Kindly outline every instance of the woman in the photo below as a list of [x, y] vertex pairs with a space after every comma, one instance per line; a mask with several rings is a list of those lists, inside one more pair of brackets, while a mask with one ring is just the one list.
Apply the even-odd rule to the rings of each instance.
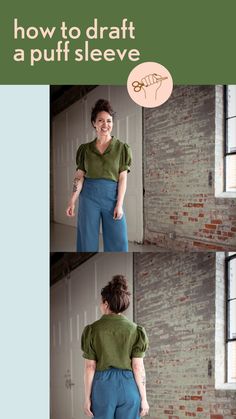
[[149, 410], [146, 396], [145, 377], [145, 371], [143, 361], [143, 357], [148, 344], [148, 340], [144, 328], [130, 321], [122, 314], [129, 306], [129, 293], [125, 277], [121, 275], [117, 275], [102, 289], [101, 294], [102, 300], [100, 306], [101, 311], [103, 315], [99, 320], [90, 325], [86, 326], [82, 334], [81, 345], [85, 362], [84, 385], [85, 383], [85, 396], [84, 411], [86, 415], [98, 419], [137, 419], [147, 414]]
[[67, 215], [72, 218], [75, 214], [75, 203], [79, 196], [78, 226], [77, 235], [77, 252], [97, 252], [99, 248], [99, 239], [100, 221], [102, 220], [104, 251], [127, 252], [128, 248], [127, 229], [125, 216], [123, 212], [123, 204], [127, 183], [127, 174], [130, 170], [131, 158], [131, 151], [129, 146], [112, 136], [113, 121], [114, 113], [109, 102], [103, 99], [101, 99], [96, 102], [91, 114], [91, 122], [96, 131], [96, 138], [91, 142], [81, 145], [78, 150], [76, 158], [77, 168], [73, 184], [73, 193], [67, 209]]

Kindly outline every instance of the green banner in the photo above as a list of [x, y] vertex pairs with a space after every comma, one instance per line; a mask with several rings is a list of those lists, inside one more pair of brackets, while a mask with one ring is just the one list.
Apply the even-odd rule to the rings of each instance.
[[53, 0], [49, 1], [31, 2], [22, 0], [18, 3], [6, 2], [0, 20], [1, 41], [0, 56], [1, 67], [0, 76], [0, 84], [125, 84], [130, 71], [137, 65], [143, 62], [152, 61], [160, 63], [169, 70], [175, 84], [234, 84], [236, 80], [235, 29], [236, 4], [235, 0], [218, 1], [214, 0], [152, 0], [145, 2], [125, 1], [113, 2], [105, 0], [101, 2], [90, 2], [71, 0], [63, 2]]

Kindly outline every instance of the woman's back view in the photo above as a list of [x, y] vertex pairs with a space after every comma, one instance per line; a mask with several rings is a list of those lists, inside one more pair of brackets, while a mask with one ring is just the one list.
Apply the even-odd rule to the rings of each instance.
[[137, 325], [129, 320], [121, 313], [128, 308], [130, 295], [127, 285], [127, 280], [121, 275], [116, 275], [101, 292], [102, 299], [100, 307], [103, 315], [101, 319], [85, 327], [82, 336], [82, 348], [85, 361], [85, 413], [89, 416], [93, 416], [97, 419], [136, 419], [148, 413], [149, 407], [146, 399], [145, 374], [143, 359], [148, 342], [146, 333], [143, 327]]

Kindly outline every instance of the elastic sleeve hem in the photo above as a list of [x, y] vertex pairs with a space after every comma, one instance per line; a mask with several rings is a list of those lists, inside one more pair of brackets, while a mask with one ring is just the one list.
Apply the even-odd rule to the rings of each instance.
[[121, 167], [120, 166], [119, 173], [120, 173], [126, 170], [127, 170], [128, 174], [130, 171], [130, 166], [129, 165], [125, 165]]
[[95, 356], [94, 356], [90, 354], [83, 353], [83, 355], [82, 353], [83, 358], [90, 360], [92, 360], [97, 361]]
[[84, 329], [84, 330], [81, 337], [81, 347], [83, 355], [83, 357], [87, 359], [96, 360], [96, 353], [93, 347], [92, 342], [92, 329], [90, 325], [87, 325]]
[[132, 354], [132, 358], [144, 358], [145, 356], [145, 352], [133, 352]]
[[85, 161], [84, 163], [85, 158], [85, 154], [86, 144], [81, 144], [78, 149], [76, 155], [76, 170], [81, 170], [85, 172]]
[[125, 170], [126, 170], [129, 172], [130, 172], [130, 168], [132, 160], [132, 154], [130, 146], [126, 143], [123, 143], [122, 148], [120, 159], [120, 162], [119, 173]]
[[86, 172], [84, 167], [85, 166], [80, 164], [76, 166], [76, 171], [79, 170], [83, 171], [85, 174]]

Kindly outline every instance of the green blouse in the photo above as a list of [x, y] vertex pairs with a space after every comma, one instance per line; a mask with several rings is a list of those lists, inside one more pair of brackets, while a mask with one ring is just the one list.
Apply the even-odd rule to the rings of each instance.
[[129, 172], [131, 163], [132, 156], [130, 146], [127, 144], [122, 142], [114, 137], [113, 136], [109, 145], [103, 154], [100, 153], [96, 146], [96, 139], [91, 142], [80, 145], [77, 151], [76, 160], [76, 170], [80, 169], [85, 172], [85, 177], [96, 179], [101, 178], [113, 180], [118, 181], [119, 177], [119, 173], [126, 170]]
[[82, 334], [81, 342], [81, 346], [83, 353], [83, 357], [90, 360], [96, 360], [96, 369], [99, 371], [103, 371], [111, 367], [123, 369], [132, 370], [131, 363], [131, 359], [134, 357], [144, 357], [148, 344], [148, 339], [144, 328], [130, 321], [123, 315], [113, 314], [111, 315], [104, 315], [97, 321], [92, 324], [85, 327]]

